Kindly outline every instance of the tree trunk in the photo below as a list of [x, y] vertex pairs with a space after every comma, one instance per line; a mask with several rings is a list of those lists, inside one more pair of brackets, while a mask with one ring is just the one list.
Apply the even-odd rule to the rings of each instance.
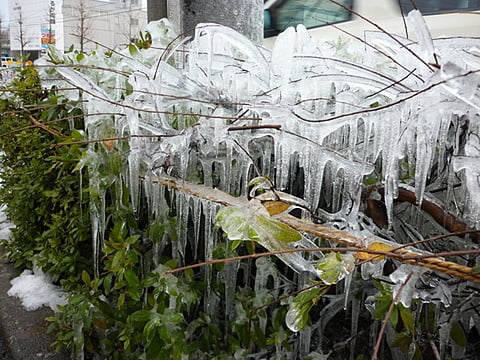
[[230, 27], [242, 34], [254, 42], [258, 44], [262, 43], [263, 37], [263, 0], [167, 0], [158, 2], [157, 0], [148, 0], [148, 21], [165, 17], [165, 11], [168, 18], [178, 32], [186, 36], [193, 35], [195, 27], [198, 23], [206, 23], [204, 22], [216, 23]]
[[147, 0], [147, 18], [148, 22], [155, 20], [158, 20], [167, 17], [167, 0]]

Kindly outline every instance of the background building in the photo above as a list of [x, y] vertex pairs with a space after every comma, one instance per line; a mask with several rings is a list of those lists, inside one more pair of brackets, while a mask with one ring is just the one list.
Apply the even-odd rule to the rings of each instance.
[[71, 46], [82, 51], [87, 52], [99, 46], [104, 46], [110, 48], [129, 42], [137, 37], [141, 29], [145, 26], [147, 19], [146, 8], [142, 8], [142, 0], [10, 0], [9, 7], [10, 41], [11, 52], [21, 55], [29, 55], [30, 59], [35, 59], [51, 44], [61, 50], [67, 49]]
[[7, 26], [6, 27], [7, 24], [2, 21], [2, 23], [0, 23], [0, 54], [3, 56], [8, 56], [9, 51], [10, 47], [9, 30]]

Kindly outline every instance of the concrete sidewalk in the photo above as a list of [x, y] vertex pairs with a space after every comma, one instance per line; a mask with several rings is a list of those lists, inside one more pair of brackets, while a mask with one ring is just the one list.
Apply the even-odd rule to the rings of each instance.
[[45, 307], [35, 311], [27, 311], [23, 308], [19, 299], [8, 296], [7, 293], [11, 286], [10, 280], [16, 277], [20, 274], [19, 270], [15, 269], [5, 260], [4, 249], [0, 248], [0, 336], [3, 340], [8, 352], [7, 359], [18, 360], [35, 360], [42, 359], [63, 360], [71, 358], [67, 353], [61, 353], [57, 354], [50, 346], [54, 339], [54, 334], [47, 334], [48, 323], [46, 322], [45, 318], [53, 315], [52, 309]]

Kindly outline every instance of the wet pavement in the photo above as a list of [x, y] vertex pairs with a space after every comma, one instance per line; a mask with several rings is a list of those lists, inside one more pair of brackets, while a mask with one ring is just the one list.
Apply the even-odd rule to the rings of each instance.
[[19, 299], [8, 296], [7, 293], [11, 286], [10, 281], [14, 278], [19, 275], [20, 271], [13, 268], [10, 264], [5, 261], [3, 249], [0, 246], [0, 360], [37, 360], [41, 359], [58, 360], [70, 359], [70, 356], [64, 353], [56, 354], [51, 347], [55, 335], [47, 333], [48, 324], [45, 318], [53, 315], [52, 309], [44, 307], [35, 311], [27, 311], [23, 308]]

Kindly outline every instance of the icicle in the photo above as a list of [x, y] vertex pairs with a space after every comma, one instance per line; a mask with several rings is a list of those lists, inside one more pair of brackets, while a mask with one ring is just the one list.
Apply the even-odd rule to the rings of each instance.
[[181, 264], [184, 264], [185, 258], [185, 250], [187, 245], [188, 237], [187, 238], [188, 230], [188, 222], [190, 209], [189, 202], [189, 196], [180, 192], [175, 192], [176, 200], [176, 205], [177, 227], [177, 234], [178, 238], [177, 241], [172, 243], [172, 251], [174, 256], [179, 260]]
[[[214, 315], [217, 310], [216, 307], [219, 300], [217, 295], [215, 293], [211, 288], [211, 284], [213, 275], [212, 269], [209, 265], [204, 269], [205, 275], [205, 312], [210, 315]], [[216, 240], [211, 226], [204, 226], [204, 238], [205, 244], [204, 255], [205, 261], [211, 260], [213, 257], [213, 252], [216, 242]], [[203, 211], [205, 224], [213, 224], [215, 221], [216, 211], [210, 202], [206, 201], [202, 201], [202, 209]]]
[[[350, 299], [351, 305], [351, 335], [350, 335], [352, 339], [350, 345], [350, 360], [355, 360], [355, 348], [358, 331], [359, 320], [361, 312], [362, 300], [354, 296]], [[348, 298], [346, 293], [346, 303]]]

